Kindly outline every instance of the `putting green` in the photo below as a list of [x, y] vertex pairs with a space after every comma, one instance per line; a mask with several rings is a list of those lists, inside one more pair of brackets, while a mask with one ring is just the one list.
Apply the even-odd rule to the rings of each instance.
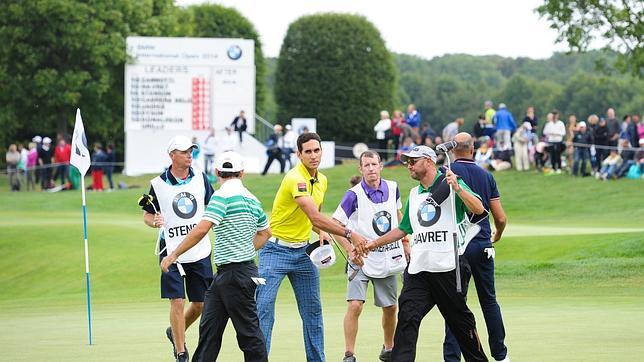
[[[641, 206], [641, 182], [624, 180], [608, 183], [567, 177], [543, 178], [536, 174], [509, 172], [495, 174], [510, 222], [504, 237], [497, 245], [497, 293], [504, 317], [510, 356], [515, 361], [573, 361], [640, 360], [644, 351], [644, 256], [644, 210]], [[43, 361], [109, 361], [123, 359], [142, 361], [171, 360], [170, 346], [163, 333], [168, 323], [168, 302], [159, 299], [157, 262], [153, 252], [156, 231], [143, 226], [136, 201], [144, 189], [134, 189], [109, 193], [88, 194], [88, 210], [94, 346], [88, 346], [83, 245], [79, 193], [11, 193], [0, 190], [0, 204], [9, 206], [0, 211], [0, 311], [0, 338], [3, 348], [2, 360]], [[346, 306], [344, 295], [346, 282], [340, 262], [322, 273], [322, 292], [327, 360], [340, 360], [344, 350], [342, 322]], [[289, 283], [285, 280], [279, 293], [271, 356], [271, 361], [304, 361], [304, 352], [300, 320]], [[361, 318], [356, 352], [359, 360], [376, 360], [382, 343], [379, 313], [370, 296]], [[417, 361], [441, 361], [443, 323], [438, 310], [433, 310], [422, 324]], [[325, 171], [332, 182], [323, 211], [331, 212], [346, 189], [346, 181], [355, 171], [355, 164]], [[247, 184], [268, 210], [281, 177], [248, 175]], [[219, 361], [241, 361], [233, 329], [229, 323]], [[489, 357], [485, 325], [472, 287], [469, 303], [476, 316], [483, 345]], [[412, 186], [404, 169], [385, 170], [388, 177], [400, 180], [402, 191]], [[188, 346], [193, 351], [197, 341], [197, 329], [194, 325], [188, 332]], [[124, 182], [143, 184], [149, 177], [130, 179], [119, 176]], [[7, 185], [0, 179], [0, 188]]]

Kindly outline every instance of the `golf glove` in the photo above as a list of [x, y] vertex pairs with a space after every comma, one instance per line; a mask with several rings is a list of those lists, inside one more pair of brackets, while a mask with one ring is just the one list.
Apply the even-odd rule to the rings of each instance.
[[488, 248], [485, 248], [484, 251], [485, 255], [486, 254], [488, 259], [490, 259], [490, 258], [494, 259], [495, 255], [495, 249], [492, 247]]

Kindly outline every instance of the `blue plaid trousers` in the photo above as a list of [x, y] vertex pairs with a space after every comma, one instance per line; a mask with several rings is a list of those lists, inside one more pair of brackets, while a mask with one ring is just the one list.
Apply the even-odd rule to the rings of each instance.
[[319, 272], [313, 264], [306, 253], [306, 247], [296, 248], [285, 247], [268, 241], [259, 252], [259, 276], [266, 279], [266, 284], [258, 286], [256, 294], [257, 305], [260, 327], [265, 337], [267, 349], [270, 353], [271, 336], [275, 318], [275, 303], [279, 287], [284, 277], [287, 276], [293, 288], [303, 325], [304, 342], [307, 361], [325, 361], [324, 346], [324, 333], [320, 294]]

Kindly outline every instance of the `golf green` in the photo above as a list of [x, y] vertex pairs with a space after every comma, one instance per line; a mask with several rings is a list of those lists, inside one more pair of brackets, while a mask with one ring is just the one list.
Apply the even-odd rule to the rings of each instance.
[[[644, 212], [641, 181], [622, 180], [607, 182], [563, 176], [546, 178], [538, 174], [509, 171], [495, 174], [509, 221], [507, 233], [497, 245], [497, 295], [503, 311], [510, 357], [516, 361], [580, 361], [639, 360], [644, 353], [644, 249]], [[140, 361], [172, 360], [171, 347], [164, 334], [168, 321], [168, 302], [159, 298], [159, 274], [157, 258], [153, 253], [156, 232], [142, 224], [141, 212], [136, 204], [139, 194], [146, 192], [149, 176], [133, 178], [120, 176], [119, 180], [137, 188], [106, 193], [87, 193], [88, 229], [92, 298], [93, 346], [88, 346], [82, 218], [79, 192], [41, 193], [9, 193], [5, 178], [0, 181], [0, 203], [5, 206], [0, 213], [0, 309], [0, 339], [4, 348], [2, 359], [32, 361], [40, 360], [107, 361], [124, 359]], [[346, 282], [340, 261], [331, 269], [322, 271], [322, 292], [325, 327], [325, 350], [328, 361], [340, 360], [344, 350], [342, 322], [346, 306], [344, 295]], [[305, 361], [300, 320], [290, 284], [285, 280], [279, 294], [271, 355], [271, 361]], [[356, 354], [359, 360], [376, 360], [382, 343], [379, 313], [370, 295], [360, 320]], [[443, 322], [438, 309], [433, 309], [423, 323], [418, 345], [417, 361], [440, 361], [442, 354]], [[328, 213], [334, 210], [348, 186], [348, 178], [357, 172], [354, 163], [324, 171], [329, 176], [330, 186], [323, 210]], [[245, 182], [269, 210], [281, 177], [249, 175]], [[220, 361], [240, 361], [244, 358], [237, 347], [233, 327], [228, 325]], [[483, 345], [489, 357], [485, 324], [472, 286], [468, 303], [475, 314]], [[385, 170], [384, 176], [400, 181], [402, 196], [414, 183], [403, 168]], [[187, 342], [191, 352], [196, 345], [197, 325], [188, 330]]]

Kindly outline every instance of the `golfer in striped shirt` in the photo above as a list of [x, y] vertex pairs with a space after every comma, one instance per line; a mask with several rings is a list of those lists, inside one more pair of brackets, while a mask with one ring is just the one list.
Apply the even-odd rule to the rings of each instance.
[[244, 361], [268, 361], [265, 340], [260, 328], [255, 300], [255, 291], [258, 284], [264, 281], [258, 277], [258, 271], [254, 261], [256, 250], [260, 249], [271, 235], [267, 218], [258, 199], [243, 186], [241, 179], [243, 175], [243, 162], [240, 154], [230, 151], [222, 154], [217, 160], [215, 168], [222, 186], [212, 196], [202, 219], [191, 231], [173, 253], [162, 260], [161, 267], [164, 272], [185, 251], [200, 240], [212, 226], [215, 233], [214, 250], [214, 259], [217, 269], [213, 282], [207, 291], [199, 331], [199, 342], [192, 361], [215, 361], [221, 348], [223, 335], [228, 319], [232, 319], [240, 349], [244, 352]]

